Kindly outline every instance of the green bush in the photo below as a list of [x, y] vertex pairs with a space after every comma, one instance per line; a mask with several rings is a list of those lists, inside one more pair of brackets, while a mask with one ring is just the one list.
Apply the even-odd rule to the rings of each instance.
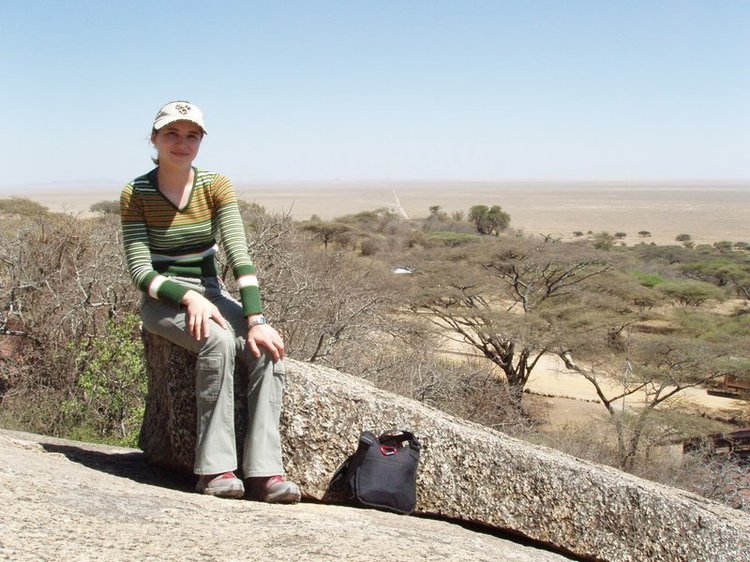
[[686, 306], [698, 306], [708, 300], [715, 300], [722, 301], [725, 297], [725, 293], [719, 288], [709, 283], [698, 281], [686, 280], [688, 281], [670, 281], [663, 283], [658, 286], [658, 290], [677, 303]]
[[613, 249], [615, 237], [611, 234], [607, 232], [600, 232], [594, 235], [593, 242], [594, 248], [598, 250], [609, 250]]
[[147, 384], [145, 373], [142, 342], [138, 334], [139, 317], [131, 313], [119, 322], [108, 320], [100, 337], [92, 337], [85, 348], [77, 351], [76, 358], [78, 377], [76, 395], [63, 404], [64, 417], [76, 431], [68, 430], [68, 436], [79, 439], [113, 442], [135, 447], [144, 411], [144, 402]]
[[660, 284], [665, 282], [665, 279], [661, 276], [655, 273], [634, 272], [633, 274], [640, 284], [646, 287], [652, 288]]
[[450, 247], [454, 247], [470, 243], [476, 242], [480, 240], [480, 236], [475, 234], [445, 231], [427, 233], [424, 238], [425, 242], [432, 245], [439, 245], [443, 244]]

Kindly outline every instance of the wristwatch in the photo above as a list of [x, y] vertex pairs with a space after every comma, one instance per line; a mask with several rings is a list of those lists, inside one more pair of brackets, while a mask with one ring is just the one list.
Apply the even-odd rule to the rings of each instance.
[[254, 326], [266, 324], [268, 323], [266, 318], [262, 315], [260, 315], [250, 320], [248, 320], [248, 329], [250, 329], [254, 327]]

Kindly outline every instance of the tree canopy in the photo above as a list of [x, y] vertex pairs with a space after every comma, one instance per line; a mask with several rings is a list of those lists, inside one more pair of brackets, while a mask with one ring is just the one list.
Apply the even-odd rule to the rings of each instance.
[[470, 208], [469, 213], [469, 220], [474, 223], [479, 233], [484, 234], [498, 234], [508, 228], [510, 221], [510, 215], [503, 210], [499, 205], [494, 205], [490, 208], [485, 205], [475, 205]]

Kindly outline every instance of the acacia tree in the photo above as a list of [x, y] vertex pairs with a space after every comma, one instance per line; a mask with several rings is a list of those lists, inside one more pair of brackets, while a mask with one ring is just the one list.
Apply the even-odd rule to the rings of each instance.
[[[619, 468], [632, 471], [640, 456], [655, 444], [662, 444], [685, 431], [671, 416], [669, 408], [686, 389], [700, 386], [731, 373], [746, 373], [750, 360], [736, 358], [736, 349], [748, 349], [748, 319], [740, 316], [728, 318], [693, 310], [670, 310], [670, 316], [661, 315], [649, 307], [649, 319], [643, 315], [645, 309], [625, 293], [608, 295], [614, 301], [600, 307], [588, 302], [587, 313], [577, 317], [577, 324], [569, 337], [560, 339], [556, 352], [567, 369], [583, 376], [592, 386], [614, 425], [617, 439], [617, 463]], [[641, 320], [660, 320], [663, 333], [655, 333]], [[632, 320], [624, 323], [621, 318], [629, 316]]]
[[720, 287], [731, 286], [739, 297], [750, 301], [750, 256], [737, 252], [731, 254], [716, 256], [704, 256], [702, 260], [695, 260], [681, 265], [680, 270], [685, 276], [693, 280], [709, 282]]
[[510, 215], [506, 212], [498, 205], [494, 205], [490, 208], [485, 205], [475, 205], [470, 208], [469, 215], [469, 220], [474, 223], [479, 233], [484, 234], [493, 234], [497, 235], [508, 227], [510, 223]]
[[331, 221], [319, 221], [312, 221], [300, 224], [302, 229], [311, 233], [318, 239], [323, 242], [324, 248], [327, 249], [332, 243], [337, 242], [345, 245], [348, 241], [348, 234], [352, 231], [352, 227], [343, 223]]
[[[439, 260], [424, 263], [425, 281], [420, 285], [421, 293], [411, 306], [412, 311], [425, 317], [455, 341], [468, 345], [502, 369], [514, 399], [520, 406], [524, 388], [541, 357], [554, 347], [562, 327], [553, 323], [550, 311], [579, 291], [587, 280], [608, 270], [611, 266], [605, 256], [581, 244], [566, 244], [528, 239], [504, 239], [490, 244], [476, 244], [447, 251]], [[450, 276], [445, 274], [446, 262], [459, 262], [460, 267], [452, 267]], [[429, 265], [440, 262], [438, 267]]]
[[686, 280], [682, 281], [668, 281], [658, 285], [656, 289], [663, 293], [677, 304], [685, 306], [690, 306], [697, 307], [709, 300], [715, 300], [719, 301], [724, 300], [724, 291], [714, 285], [701, 281]]
[[528, 241], [509, 245], [495, 254], [493, 258], [482, 263], [483, 267], [509, 289], [514, 302], [521, 305], [526, 314], [549, 299], [562, 299], [578, 293], [582, 282], [610, 270], [611, 262], [605, 255], [592, 251], [584, 245], [570, 245], [557, 244], [553, 239], [545, 238], [544, 242]]

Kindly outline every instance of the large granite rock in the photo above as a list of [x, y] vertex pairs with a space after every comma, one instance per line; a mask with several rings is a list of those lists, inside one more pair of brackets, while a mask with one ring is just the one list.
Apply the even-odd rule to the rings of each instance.
[[[373, 387], [367, 381], [320, 366], [289, 360], [282, 429], [286, 468], [290, 478], [299, 482], [306, 496], [321, 499], [336, 468], [354, 449], [361, 430], [408, 429], [416, 433], [424, 444], [418, 482], [418, 512], [465, 520], [509, 530], [581, 556], [610, 561], [750, 561], [750, 524], [745, 514], [685, 492], [641, 480], [611, 468], [585, 462], [550, 449], [529, 444]], [[158, 338], [146, 336], [150, 390], [141, 442], [144, 452], [155, 463], [190, 471], [195, 424], [192, 367], [195, 358]], [[238, 412], [240, 429], [243, 412]]]
[[294, 505], [274, 505], [255, 502], [223, 500], [192, 493], [192, 482], [146, 464], [140, 451], [0, 430], [0, 560], [16, 562], [96, 562], [182, 562], [227, 561], [260, 562], [276, 561], [313, 562], [420, 562], [567, 562], [572, 558], [518, 541], [473, 530], [452, 522], [311, 502]]

